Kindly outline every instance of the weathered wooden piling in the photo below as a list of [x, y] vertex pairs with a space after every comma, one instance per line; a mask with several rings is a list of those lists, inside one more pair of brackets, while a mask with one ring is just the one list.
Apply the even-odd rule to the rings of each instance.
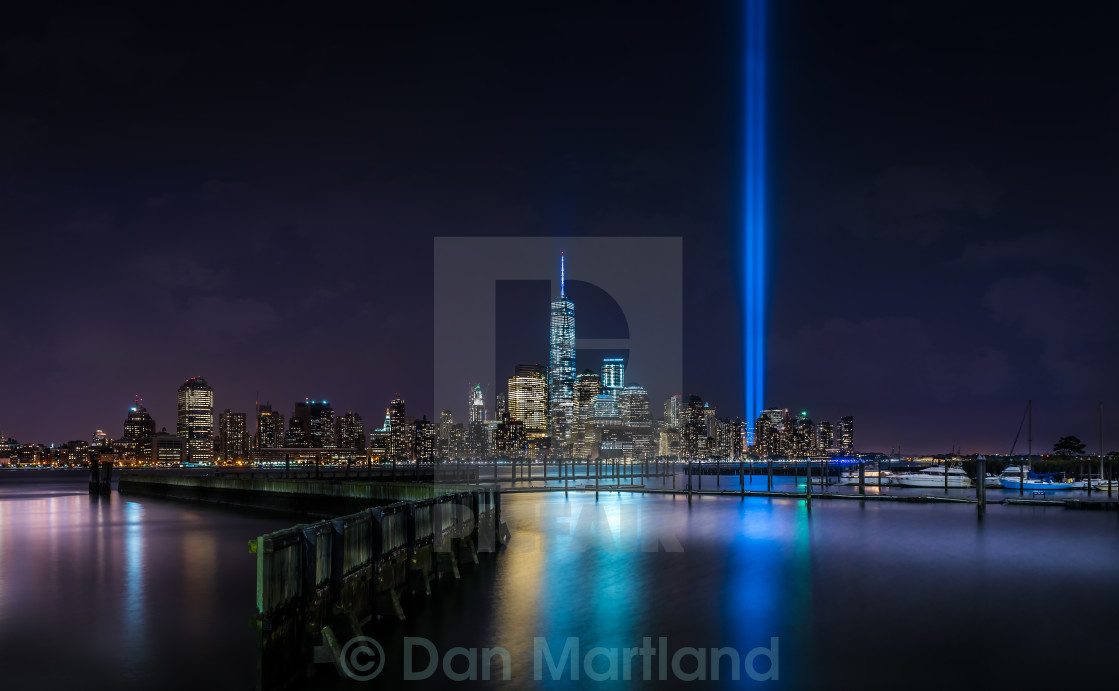
[[428, 593], [432, 577], [459, 575], [459, 565], [477, 561], [477, 551], [492, 551], [507, 540], [508, 529], [499, 520], [500, 495], [495, 488], [472, 488], [467, 492], [454, 492], [417, 501], [400, 502], [313, 524], [297, 526], [257, 538], [249, 544], [257, 559], [257, 616], [262, 690], [276, 689], [295, 684], [313, 662], [332, 662], [338, 668], [339, 642], [361, 634], [363, 625], [384, 615], [404, 619], [400, 595], [405, 588]]
[[980, 455], [977, 459], [976, 474], [976, 483], [977, 509], [979, 518], [982, 519], [985, 513], [986, 495], [986, 462], [984, 457]]
[[859, 470], [859, 495], [865, 495], [865, 462], [861, 460], [858, 462]]

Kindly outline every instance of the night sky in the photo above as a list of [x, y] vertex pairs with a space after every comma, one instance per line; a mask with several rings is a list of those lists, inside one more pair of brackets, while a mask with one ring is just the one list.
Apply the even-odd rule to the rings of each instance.
[[[436, 236], [678, 236], [684, 244], [684, 386], [732, 416], [743, 413], [736, 252], [740, 213], [741, 18], [735, 3], [257, 3], [234, 10], [215, 5], [150, 3], [84, 9], [28, 3], [0, 20], [0, 216], [4, 330], [0, 345], [0, 431], [27, 443], [88, 439], [98, 427], [117, 437], [134, 394], [141, 394], [159, 426], [174, 427], [176, 387], [199, 373], [215, 387], [215, 407], [251, 412], [257, 392], [288, 416], [295, 400], [327, 398], [339, 412], [356, 409], [375, 428], [395, 391], [405, 395], [409, 414], [432, 414], [433, 246]], [[1105, 402], [1107, 450], [1119, 447], [1119, 374], [1113, 364], [1119, 333], [1115, 260], [1119, 246], [1116, 12], [1056, 3], [772, 2], [770, 123], [772, 270], [767, 405], [807, 410], [817, 420], [854, 414], [859, 450], [1008, 452], [1027, 400], [1033, 398], [1035, 450], [1073, 433], [1097, 448], [1097, 404]]]

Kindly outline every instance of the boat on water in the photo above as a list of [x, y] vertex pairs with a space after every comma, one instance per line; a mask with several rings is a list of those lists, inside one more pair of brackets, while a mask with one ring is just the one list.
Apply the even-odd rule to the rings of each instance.
[[999, 477], [1002, 488], [1016, 490], [1023, 489], [1028, 490], [1057, 491], [1078, 489], [1077, 483], [1070, 482], [1056, 479], [1062, 473], [1035, 473], [1027, 467], [1008, 466]]
[[[886, 470], [881, 471], [868, 469], [864, 473], [864, 481], [867, 486], [876, 485], [886, 486], [894, 484], [894, 474]], [[838, 485], [859, 485], [859, 475], [858, 471], [846, 471], [840, 474]]]
[[[883, 486], [896, 485], [894, 474], [890, 471], [884, 470], [880, 472], [876, 469], [872, 470], [868, 468], [864, 473], [864, 477], [866, 486]], [[859, 474], [857, 470], [841, 472], [837, 479], [830, 482], [828, 478], [817, 476], [812, 476], [812, 483], [818, 485], [825, 484], [848, 485], [859, 485]], [[881, 483], [878, 482], [881, 475]]]
[[905, 487], [934, 488], [944, 488], [947, 479], [947, 488], [971, 488], [975, 484], [960, 467], [948, 467], [941, 465], [923, 469], [919, 472], [894, 475], [895, 484]]

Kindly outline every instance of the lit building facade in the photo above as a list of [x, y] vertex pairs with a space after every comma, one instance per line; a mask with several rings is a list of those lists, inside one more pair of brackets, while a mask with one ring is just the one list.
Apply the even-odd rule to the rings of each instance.
[[390, 401], [388, 413], [389, 421], [389, 445], [388, 452], [390, 457], [396, 460], [406, 460], [410, 458], [410, 432], [407, 425], [405, 414], [405, 401], [399, 396]]
[[594, 413], [595, 401], [602, 391], [601, 376], [588, 369], [578, 375], [574, 389], [574, 412], [575, 418], [573, 428], [573, 455], [578, 458], [591, 458], [595, 445], [594, 422]]
[[345, 449], [365, 450], [365, 431], [363, 418], [355, 412], [349, 411], [343, 415], [336, 418], [335, 423], [335, 442], [337, 447]]
[[548, 412], [553, 451], [562, 455], [569, 455], [571, 450], [574, 415], [575, 356], [575, 336], [574, 303], [566, 296], [564, 259], [561, 253], [560, 293], [550, 304], [550, 350], [547, 382]]
[[258, 449], [283, 447], [284, 443], [284, 418], [282, 414], [274, 410], [270, 404], [266, 404], [258, 406], [257, 417], [256, 445]]
[[213, 390], [202, 376], [189, 378], [178, 388], [177, 436], [184, 440], [186, 461], [193, 463], [209, 463], [213, 461], [214, 452], [213, 443]]
[[547, 384], [545, 368], [539, 365], [518, 365], [515, 370], [515, 375], [508, 380], [508, 413], [511, 420], [522, 421], [526, 437], [538, 439], [547, 435], [548, 409], [548, 401]]
[[123, 439], [135, 443], [137, 456], [143, 458], [150, 457], [151, 438], [155, 431], [155, 422], [143, 405], [137, 400], [135, 405], [131, 408], [124, 422]]
[[837, 434], [837, 440], [840, 451], [848, 453], [854, 451], [855, 447], [854, 442], [854, 425], [853, 416], [845, 416], [839, 419]]
[[247, 455], [246, 417], [244, 413], [236, 413], [226, 408], [219, 416], [219, 437], [218, 454], [221, 461], [243, 460]]
[[618, 391], [624, 387], [624, 374], [625, 366], [623, 358], [604, 358], [602, 366], [602, 388], [604, 393], [610, 394], [616, 396]]

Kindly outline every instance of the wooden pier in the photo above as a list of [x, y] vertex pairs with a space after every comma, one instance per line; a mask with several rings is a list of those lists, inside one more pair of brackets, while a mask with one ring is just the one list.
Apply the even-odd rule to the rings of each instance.
[[256, 606], [260, 637], [261, 688], [266, 691], [295, 685], [318, 663], [330, 663], [342, 674], [342, 647], [374, 620], [386, 616], [405, 619], [400, 597], [406, 591], [429, 594], [435, 578], [460, 578], [460, 565], [478, 563], [478, 553], [493, 552], [508, 541], [510, 533], [500, 518], [500, 494], [494, 487], [468, 488], [416, 501], [402, 501], [307, 525], [300, 525], [259, 537], [249, 544], [257, 559]]

